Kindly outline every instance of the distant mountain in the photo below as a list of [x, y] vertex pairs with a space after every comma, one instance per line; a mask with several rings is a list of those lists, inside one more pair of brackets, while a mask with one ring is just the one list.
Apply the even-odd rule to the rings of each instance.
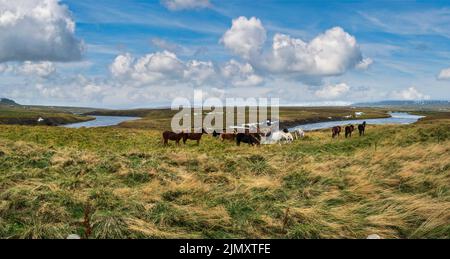
[[16, 103], [16, 102], [10, 99], [4, 98], [0, 98], [0, 105], [15, 106], [20, 106], [20, 104]]
[[372, 102], [360, 103], [356, 103], [352, 105], [354, 106], [367, 107], [376, 107], [397, 106], [404, 106], [409, 107], [413, 106], [426, 107], [440, 107], [444, 106], [446, 107], [450, 107], [450, 101], [440, 100], [420, 100], [414, 101], [388, 100], [386, 101]]

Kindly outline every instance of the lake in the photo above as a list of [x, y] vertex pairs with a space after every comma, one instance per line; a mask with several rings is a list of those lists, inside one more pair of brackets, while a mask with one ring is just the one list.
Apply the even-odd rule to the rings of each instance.
[[139, 117], [134, 117], [114, 116], [91, 116], [96, 118], [97, 119], [85, 122], [64, 125], [61, 127], [72, 128], [80, 128], [84, 127], [88, 128], [99, 127], [114, 126], [126, 121], [130, 121], [140, 119]]
[[292, 131], [299, 128], [300, 128], [306, 131], [316, 130], [323, 129], [331, 128], [335, 126], [342, 126], [351, 124], [355, 124], [354, 125], [363, 123], [365, 121], [370, 125], [394, 124], [411, 124], [416, 122], [420, 119], [424, 117], [424, 116], [413, 115], [408, 113], [398, 112], [392, 112], [390, 118], [371, 119], [361, 120], [357, 120], [335, 121], [330, 121], [324, 122], [299, 125], [288, 130]]

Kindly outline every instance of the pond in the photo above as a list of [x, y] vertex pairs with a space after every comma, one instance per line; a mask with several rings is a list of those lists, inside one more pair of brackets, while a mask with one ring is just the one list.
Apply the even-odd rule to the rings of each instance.
[[357, 120], [335, 121], [330, 121], [324, 122], [299, 125], [288, 130], [292, 131], [299, 128], [300, 128], [306, 131], [316, 130], [323, 129], [331, 128], [335, 126], [342, 126], [351, 124], [355, 124], [354, 125], [363, 123], [365, 121], [369, 124], [375, 125], [388, 124], [411, 124], [416, 122], [420, 119], [424, 117], [424, 116], [413, 115], [408, 113], [400, 112], [392, 112], [390, 118], [369, 119], [363, 120]]
[[134, 117], [114, 116], [91, 116], [96, 118], [95, 119], [95, 120], [84, 122], [77, 123], [64, 125], [61, 127], [72, 128], [80, 128], [84, 127], [88, 128], [99, 127], [114, 126], [126, 121], [130, 121], [140, 119], [139, 117]]

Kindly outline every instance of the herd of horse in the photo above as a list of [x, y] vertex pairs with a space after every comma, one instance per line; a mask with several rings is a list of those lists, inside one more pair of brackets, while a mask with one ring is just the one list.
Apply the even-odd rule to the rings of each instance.
[[[248, 129], [243, 133], [238, 133], [236, 130], [232, 133], [220, 133], [214, 130], [211, 135], [216, 138], [220, 138], [222, 141], [235, 141], [238, 147], [243, 143], [251, 145], [259, 145], [263, 143], [271, 144], [278, 143], [290, 143], [297, 139], [305, 137], [305, 133], [301, 128], [291, 132], [287, 129], [283, 129], [282, 131], [268, 132], [263, 132], [251, 133]], [[203, 128], [201, 133], [187, 133], [183, 132], [177, 133], [169, 131], [163, 132], [163, 141], [164, 145], [168, 145], [170, 141], [175, 141], [176, 145], [180, 145], [181, 140], [185, 145], [188, 140], [195, 141], [199, 145], [203, 135], [208, 134]], [[349, 125], [344, 127], [345, 137], [348, 138], [352, 137], [352, 133], [356, 130], [354, 125]], [[332, 128], [332, 138], [339, 137], [342, 130], [342, 126], [336, 126]], [[364, 136], [367, 123], [363, 122], [357, 126], [360, 136]]]
[[[349, 125], [344, 128], [345, 132], [345, 138], [353, 137], [352, 136], [352, 134], [355, 129], [355, 126], [353, 125]], [[334, 138], [339, 137], [342, 130], [342, 127], [340, 126], [336, 126], [332, 128], [332, 138]], [[364, 121], [363, 123], [358, 125], [358, 129], [360, 137], [365, 135], [365, 130], [367, 123]]]

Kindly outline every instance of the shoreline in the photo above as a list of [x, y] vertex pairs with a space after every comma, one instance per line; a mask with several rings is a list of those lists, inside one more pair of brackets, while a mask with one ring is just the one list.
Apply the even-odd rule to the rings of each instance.
[[291, 128], [309, 124], [326, 122], [335, 121], [348, 121], [355, 120], [376, 119], [381, 119], [393, 117], [390, 114], [386, 113], [385, 116], [377, 116], [369, 117], [371, 116], [351, 117], [351, 118], [333, 117], [328, 118], [322, 117], [311, 118], [303, 119], [293, 120], [282, 122], [280, 122], [280, 129], [285, 128]]

